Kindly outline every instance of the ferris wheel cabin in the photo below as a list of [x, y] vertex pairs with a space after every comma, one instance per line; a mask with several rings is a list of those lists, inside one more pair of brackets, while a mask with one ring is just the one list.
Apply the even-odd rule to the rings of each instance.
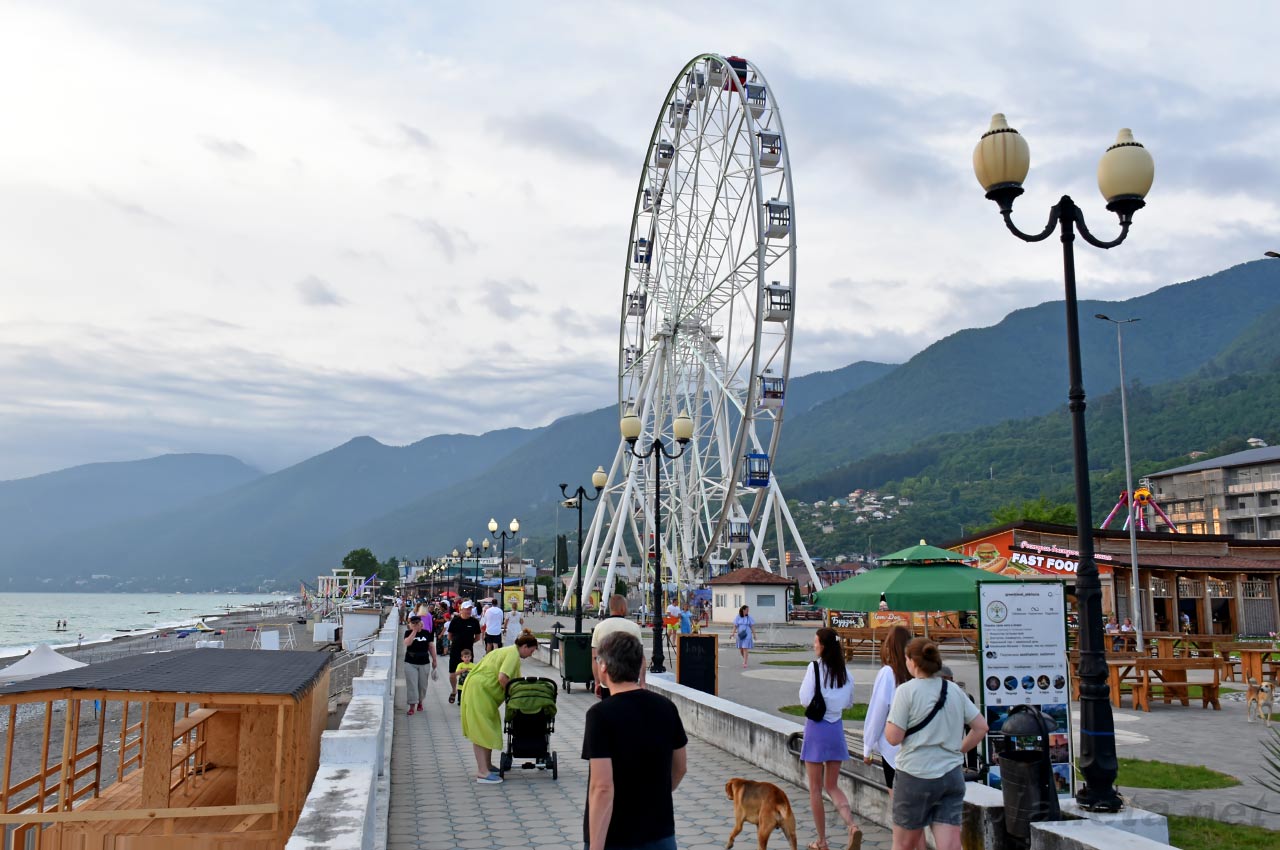
[[686, 126], [690, 109], [689, 104], [683, 100], [676, 100], [671, 104], [669, 114], [669, 120], [673, 129], [678, 133]]
[[727, 69], [723, 64], [711, 59], [708, 63], [708, 82], [711, 87], [720, 88], [724, 85], [727, 74]]
[[745, 521], [735, 521], [728, 522], [727, 540], [729, 548], [736, 550], [744, 550], [748, 548], [750, 543], [750, 524]]
[[764, 319], [767, 321], [780, 322], [788, 321], [792, 317], [793, 303], [793, 291], [791, 286], [785, 286], [776, 281], [765, 287]]
[[785, 393], [785, 379], [767, 372], [759, 376], [760, 396], [758, 404], [762, 408], [779, 410], [783, 405]]
[[700, 100], [706, 95], [707, 89], [707, 82], [706, 75], [702, 70], [694, 69], [689, 71], [687, 78], [687, 94], [690, 101], [695, 101]]
[[641, 265], [647, 265], [650, 263], [652, 254], [652, 247], [648, 240], [642, 237], [637, 240], [634, 255], [634, 263]]
[[743, 58], [735, 56], [731, 56], [726, 59], [736, 78], [736, 84], [733, 77], [729, 78], [725, 85], [726, 90], [746, 83], [748, 72], [748, 62]]
[[758, 136], [759, 140], [759, 158], [761, 167], [775, 167], [779, 164], [781, 157], [781, 134], [760, 132]]
[[765, 86], [760, 84], [745, 84], [745, 95], [749, 109], [754, 118], [760, 118], [767, 104], [766, 91]]
[[644, 291], [635, 292], [629, 293], [627, 297], [627, 315], [634, 317], [644, 317], [647, 304], [647, 295]]
[[765, 236], [769, 238], [778, 238], [787, 236], [790, 232], [791, 220], [791, 208], [789, 203], [775, 199], [765, 203], [767, 224]]
[[664, 140], [657, 143], [656, 162], [657, 167], [664, 170], [670, 167], [674, 158], [674, 145]]
[[768, 455], [763, 453], [749, 453], [745, 455], [742, 479], [743, 486], [749, 488], [759, 488], [769, 486], [770, 480], [771, 463]]

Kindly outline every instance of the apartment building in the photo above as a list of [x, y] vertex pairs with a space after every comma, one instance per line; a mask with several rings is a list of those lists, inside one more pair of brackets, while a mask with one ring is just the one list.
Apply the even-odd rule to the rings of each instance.
[[1179, 531], [1191, 533], [1224, 534], [1238, 538], [1255, 540], [1280, 539], [1280, 446], [1255, 448], [1153, 474], [1146, 480], [1157, 503], [1164, 509]]

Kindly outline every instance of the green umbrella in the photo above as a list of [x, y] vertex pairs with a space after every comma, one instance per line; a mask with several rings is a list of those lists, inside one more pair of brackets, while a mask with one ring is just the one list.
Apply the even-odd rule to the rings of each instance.
[[883, 596], [890, 610], [909, 612], [976, 610], [978, 606], [977, 581], [1011, 581], [1015, 579], [975, 568], [949, 564], [933, 566], [924, 565], [884, 567], [855, 576], [823, 589], [816, 594], [815, 603], [822, 608], [850, 611], [876, 611]]
[[960, 562], [970, 560], [969, 557], [956, 552], [929, 545], [922, 538], [919, 544], [879, 558], [878, 563], [890, 565]]

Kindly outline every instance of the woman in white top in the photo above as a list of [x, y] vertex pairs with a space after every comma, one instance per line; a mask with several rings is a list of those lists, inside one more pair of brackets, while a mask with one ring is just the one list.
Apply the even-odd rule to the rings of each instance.
[[869, 765], [873, 763], [873, 754], [877, 752], [881, 755], [885, 783], [892, 793], [894, 782], [898, 747], [888, 742], [884, 736], [885, 725], [896, 689], [913, 678], [907, 668], [905, 648], [912, 637], [910, 630], [900, 624], [891, 629], [881, 646], [880, 655], [883, 666], [878, 673], [872, 688], [863, 728], [864, 762]]
[[[885, 739], [899, 747], [892, 808], [894, 850], [910, 850], [922, 845], [924, 826], [931, 826], [937, 850], [960, 850], [965, 785], [963, 775], [963, 754], [977, 745], [988, 732], [988, 722], [961, 689], [937, 675], [943, 664], [937, 646], [927, 638], [915, 638], [906, 645], [907, 665], [914, 679], [897, 688], [885, 729]], [[967, 723], [971, 727], [967, 735], [963, 729]]]
[[510, 605], [510, 610], [506, 615], [506, 641], [508, 645], [514, 645], [515, 638], [519, 637], [524, 629], [524, 617], [520, 610], [518, 602], [514, 601]]
[[852, 817], [847, 797], [837, 785], [841, 763], [849, 757], [843, 726], [843, 710], [853, 704], [853, 681], [847, 670], [839, 639], [835, 631], [829, 628], [819, 628], [815, 636], [813, 646], [816, 660], [807, 666], [799, 695], [801, 704], [807, 707], [819, 689], [825, 701], [825, 712], [821, 721], [806, 718], [801, 757], [806, 766], [812, 811], [818, 839], [808, 845], [808, 850], [828, 850], [825, 832], [825, 813], [822, 795], [824, 787], [849, 830], [848, 850], [860, 850], [862, 833]]

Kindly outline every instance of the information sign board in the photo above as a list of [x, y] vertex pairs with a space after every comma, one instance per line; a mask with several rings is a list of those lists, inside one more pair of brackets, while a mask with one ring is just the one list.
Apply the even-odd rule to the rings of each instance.
[[994, 736], [998, 736], [1011, 708], [1020, 705], [1036, 705], [1055, 726], [1049, 744], [1055, 779], [1060, 794], [1072, 792], [1074, 784], [1072, 764], [1069, 667], [1067, 658], [1065, 589], [1062, 581], [1037, 580], [1012, 582], [979, 582], [980, 676], [983, 711], [993, 733], [987, 738], [988, 784], [1000, 787], [1000, 771], [994, 756]]

